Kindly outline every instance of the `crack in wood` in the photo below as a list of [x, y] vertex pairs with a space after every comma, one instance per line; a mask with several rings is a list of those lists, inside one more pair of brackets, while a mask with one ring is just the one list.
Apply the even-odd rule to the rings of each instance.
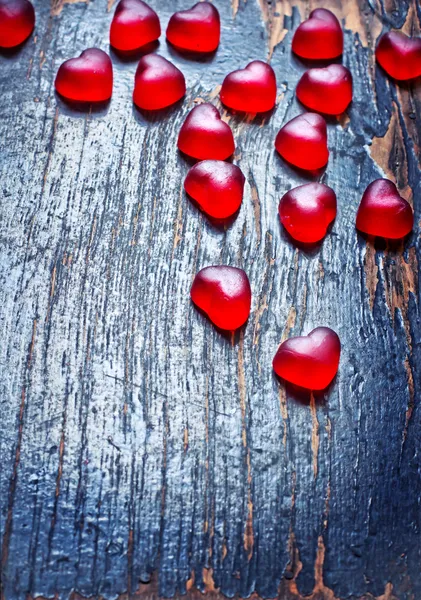
[[[54, 16], [59, 16], [61, 13], [63, 9], [66, 4], [73, 4], [82, 3], [89, 4], [89, 0], [51, 0], [51, 15]], [[110, 7], [113, 5], [111, 4], [112, 0], [109, 0], [108, 5], [108, 9], [112, 8]]]

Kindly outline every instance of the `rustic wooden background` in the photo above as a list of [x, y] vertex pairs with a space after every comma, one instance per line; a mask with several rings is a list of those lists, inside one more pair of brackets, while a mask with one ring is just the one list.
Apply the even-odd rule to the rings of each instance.
[[[112, 52], [116, 84], [111, 102], [95, 109], [68, 106], [55, 95], [53, 81], [60, 62], [94, 45], [106, 50], [114, 0], [36, 0], [36, 32], [20, 50], [0, 54], [0, 131], [1, 255], [0, 272], [1, 532], [4, 599], [34, 598], [168, 596], [199, 593], [287, 598], [417, 600], [421, 599], [421, 343], [419, 273], [421, 82], [396, 85], [375, 65], [373, 49], [380, 33], [394, 27], [419, 35], [421, 8], [417, 0], [283, 0], [215, 0], [223, 21], [221, 47], [211, 59], [194, 60], [169, 49], [163, 35], [158, 50], [184, 71], [189, 89], [185, 101], [152, 117], [134, 109], [131, 99], [136, 57], [122, 59]], [[307, 66], [290, 54], [292, 31], [315, 6], [331, 7], [345, 27], [344, 62], [354, 75], [354, 101], [346, 117], [329, 120], [330, 163], [320, 179], [337, 190], [339, 209], [332, 233], [315, 249], [297, 248], [282, 231], [277, 216], [278, 199], [287, 190], [312, 178], [287, 166], [274, 152], [273, 141], [280, 126], [302, 110], [294, 96], [295, 84]], [[219, 104], [217, 92], [225, 74], [255, 59], [270, 59], [280, 84], [277, 110], [261, 119], [223, 114], [234, 130], [237, 146], [235, 160], [247, 178], [244, 203], [237, 218], [226, 227], [215, 228], [186, 198], [182, 186], [189, 165], [176, 151], [176, 137], [184, 117], [199, 98]], [[270, 364], [281, 338], [307, 332], [320, 324], [337, 330], [344, 345], [339, 375], [325, 397], [298, 397], [275, 378]], [[190, 305], [189, 290], [194, 274], [203, 266], [222, 262], [246, 269], [253, 289], [252, 313], [246, 327], [232, 338], [217, 331]], [[405, 243], [391, 245], [359, 237], [354, 227], [357, 204], [367, 184], [381, 175], [393, 179], [415, 208], [415, 231]], [[173, 11], [190, 6], [187, 0], [153, 0], [164, 29]]]

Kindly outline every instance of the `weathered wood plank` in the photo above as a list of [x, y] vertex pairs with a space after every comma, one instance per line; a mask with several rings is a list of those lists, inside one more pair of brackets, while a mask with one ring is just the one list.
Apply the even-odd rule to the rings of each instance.
[[[132, 108], [131, 94], [136, 63], [111, 54], [115, 70], [115, 89], [110, 105], [86, 112], [68, 107], [54, 95], [53, 81], [59, 63], [92, 45], [107, 49], [112, 0], [36, 2], [36, 35], [17, 51], [0, 55], [1, 220], [0, 309], [3, 336], [1, 350], [2, 468], [0, 486], [3, 583], [5, 600], [39, 596], [67, 598], [73, 591], [86, 597], [115, 598], [118, 594], [157, 596], [211, 594], [295, 598], [311, 594], [313, 598], [377, 597], [410, 600], [421, 596], [420, 499], [421, 495], [420, 432], [421, 347], [419, 275], [420, 167], [420, 83], [395, 86], [374, 63], [373, 48], [380, 33], [394, 26], [419, 34], [421, 15], [420, 3], [357, 0], [318, 2], [215, 0], [223, 20], [222, 45], [212, 60], [194, 61], [175, 53], [162, 38], [158, 51], [172, 60], [185, 72], [189, 91], [184, 102], [151, 118]], [[277, 157], [272, 144], [279, 127], [301, 111], [293, 90], [305, 66], [290, 54], [291, 33], [312, 8], [324, 4], [342, 18], [346, 29], [344, 61], [354, 75], [355, 100], [346, 118], [328, 123], [331, 158], [322, 179], [336, 190], [340, 207], [331, 235], [312, 252], [294, 247], [280, 228], [276, 207], [282, 192], [308, 180]], [[218, 102], [217, 91], [224, 75], [254, 58], [270, 58], [278, 78], [280, 95], [277, 109], [269, 117], [251, 119], [223, 113], [233, 129], [237, 144], [235, 159], [247, 177], [245, 201], [236, 220], [228, 228], [216, 229], [186, 198], [181, 187], [189, 165], [176, 151], [175, 139], [184, 117], [198, 98]], [[339, 376], [324, 398], [297, 398], [274, 377], [270, 363], [281, 337], [308, 331], [319, 324], [337, 330], [344, 345]], [[200, 267], [220, 262], [240, 266], [248, 272], [253, 288], [253, 311], [246, 328], [231, 338], [219, 334], [189, 303], [189, 287]], [[415, 210], [415, 232], [405, 244], [392, 246], [363, 239], [354, 231], [355, 211], [366, 184], [383, 174], [394, 179]], [[187, 5], [179, 1], [152, 1], [165, 27], [172, 12]]]

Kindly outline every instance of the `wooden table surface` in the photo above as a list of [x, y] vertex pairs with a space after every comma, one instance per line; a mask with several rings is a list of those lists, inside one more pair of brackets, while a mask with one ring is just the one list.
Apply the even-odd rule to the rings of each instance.
[[[162, 35], [158, 51], [184, 70], [189, 90], [183, 103], [152, 116], [136, 111], [131, 100], [136, 60], [124, 60], [111, 51], [116, 82], [111, 103], [96, 109], [72, 109], [54, 94], [54, 76], [61, 62], [94, 45], [106, 50], [114, 0], [35, 0], [37, 20], [35, 33], [20, 50], [0, 54], [1, 263], [0, 268], [1, 533], [4, 598], [114, 598], [209, 594], [288, 598], [414, 600], [421, 599], [421, 344], [419, 270], [421, 83], [395, 85], [375, 63], [373, 49], [380, 33], [395, 27], [419, 35], [421, 7], [417, 0], [298, 0], [215, 0], [223, 22], [221, 46], [211, 59], [193, 60], [170, 49]], [[330, 161], [321, 177], [338, 195], [338, 214], [331, 233], [314, 249], [299, 248], [282, 232], [277, 213], [279, 197], [287, 190], [312, 178], [284, 164], [272, 144], [281, 125], [302, 111], [293, 91], [306, 65], [290, 54], [292, 32], [316, 5], [331, 8], [342, 20], [346, 37], [343, 61], [354, 76], [354, 102], [345, 116], [328, 122]], [[187, 200], [182, 184], [190, 164], [177, 152], [176, 137], [187, 112], [202, 98], [220, 107], [218, 91], [224, 75], [254, 59], [268, 59], [276, 71], [279, 89], [278, 107], [264, 119], [223, 114], [234, 131], [237, 147], [234, 159], [246, 176], [245, 200], [236, 219], [226, 227], [216, 227]], [[307, 332], [322, 324], [337, 330], [343, 346], [339, 375], [325, 395], [304, 397], [288, 389], [273, 375], [271, 362], [281, 338]], [[191, 304], [188, 293], [195, 273], [205, 265], [225, 263], [246, 269], [253, 289], [252, 313], [247, 325], [233, 336], [220, 334]], [[363, 238], [355, 230], [355, 213], [363, 191], [371, 181], [383, 175], [393, 180], [415, 209], [414, 233], [404, 243], [390, 244]], [[172, 12], [190, 6], [187, 0], [152, 0], [164, 29]]]

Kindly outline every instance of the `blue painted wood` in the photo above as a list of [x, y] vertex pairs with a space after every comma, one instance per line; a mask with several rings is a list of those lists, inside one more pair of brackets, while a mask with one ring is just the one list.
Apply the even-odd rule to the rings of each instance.
[[[418, 3], [373, 4], [362, 0], [331, 4], [346, 26], [344, 62], [354, 74], [354, 101], [346, 119], [328, 121], [331, 160], [321, 180], [336, 189], [339, 212], [331, 233], [318, 248], [296, 248], [281, 230], [277, 214], [278, 200], [287, 189], [311, 179], [288, 166], [274, 153], [273, 140], [281, 125], [303, 110], [294, 97], [295, 85], [306, 66], [290, 53], [292, 32], [309, 9], [305, 2], [294, 8], [289, 3], [215, 0], [223, 21], [221, 46], [211, 59], [197, 60], [176, 53], [162, 37], [157, 51], [173, 61], [186, 75], [188, 91], [185, 101], [152, 117], [135, 110], [131, 101], [136, 60], [123, 59], [111, 51], [116, 81], [111, 103], [94, 110], [70, 108], [54, 94], [54, 76], [61, 62], [94, 45], [108, 50], [108, 30], [112, 15], [104, 0], [71, 3], [36, 1], [36, 33], [20, 50], [0, 54], [1, 219], [0, 306], [2, 341], [0, 350], [1, 460], [0, 480], [3, 593], [5, 600], [42, 596], [47, 598], [141, 596], [213, 595], [297, 598], [313, 593], [313, 598], [384, 597], [411, 600], [421, 597], [420, 499], [421, 495], [420, 434], [421, 346], [419, 275], [420, 170], [420, 82], [397, 86], [374, 64], [373, 47], [380, 32], [396, 26], [419, 32], [421, 11]], [[225, 113], [238, 143], [234, 159], [247, 177], [244, 202], [237, 218], [226, 228], [215, 228], [187, 199], [181, 187], [189, 166], [176, 150], [176, 136], [185, 117], [198, 98], [218, 103], [217, 88], [226, 73], [256, 58], [265, 60], [272, 51], [271, 62], [279, 79], [279, 103], [271, 115], [254, 119]], [[322, 324], [337, 330], [344, 346], [338, 377], [325, 395], [315, 398], [299, 397], [274, 377], [270, 363], [283, 336], [305, 333]], [[195, 272], [204, 266], [223, 263], [245, 268], [253, 289], [252, 313], [246, 328], [229, 338], [216, 331], [190, 304], [189, 291]], [[357, 205], [367, 184], [383, 174], [394, 179], [415, 207], [415, 231], [404, 244], [391, 246], [360, 237], [354, 228]], [[189, 5], [180, 0], [152, 0], [164, 27], [173, 11]]]

